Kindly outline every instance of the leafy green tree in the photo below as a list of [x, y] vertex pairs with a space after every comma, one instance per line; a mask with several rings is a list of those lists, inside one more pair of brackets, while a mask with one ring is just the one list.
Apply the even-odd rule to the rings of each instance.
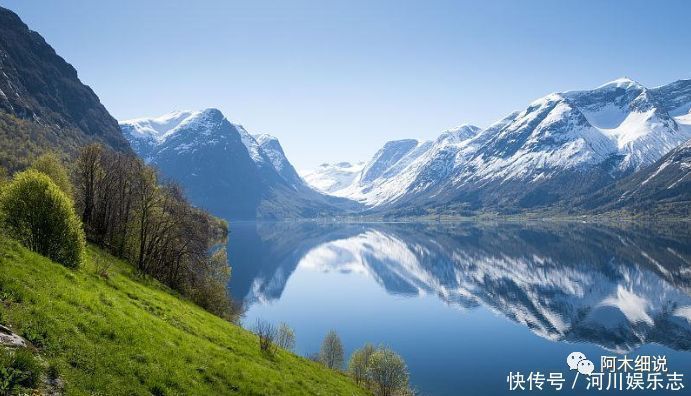
[[326, 336], [321, 346], [320, 353], [320, 361], [327, 367], [331, 369], [338, 370], [342, 369], [343, 365], [344, 357], [342, 342], [336, 332], [332, 330]]
[[403, 359], [391, 349], [380, 347], [371, 355], [369, 360], [368, 375], [369, 378], [375, 386], [377, 396], [391, 396], [401, 394], [409, 394], [408, 384], [409, 378], [407, 367]]
[[352, 354], [348, 364], [348, 371], [358, 385], [367, 381], [367, 373], [369, 366], [369, 362], [372, 355], [375, 351], [375, 347], [370, 344], [367, 344]]
[[57, 155], [51, 151], [40, 156], [32, 163], [31, 168], [46, 175], [67, 195], [71, 198], [73, 195], [73, 187], [66, 169]]
[[68, 267], [76, 267], [82, 262], [85, 249], [85, 238], [81, 223], [76, 215], [72, 201], [49, 177], [42, 173], [32, 169], [17, 174], [13, 179], [3, 190], [0, 196], [0, 221], [4, 230], [11, 236], [30, 249]]

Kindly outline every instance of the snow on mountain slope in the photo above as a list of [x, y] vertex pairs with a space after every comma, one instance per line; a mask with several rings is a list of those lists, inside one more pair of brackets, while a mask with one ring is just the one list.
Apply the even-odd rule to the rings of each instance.
[[[154, 152], [164, 146], [166, 141], [177, 133], [186, 129], [194, 129], [198, 127], [200, 123], [209, 123], [218, 110], [214, 109], [207, 109], [200, 111], [175, 111], [157, 117], [147, 118], [139, 118], [121, 121], [119, 123], [121, 129], [137, 154], [144, 158], [146, 162], [151, 162], [153, 159]], [[205, 129], [210, 130], [210, 125]]]
[[548, 95], [535, 101], [522, 111], [513, 113], [483, 131], [476, 127], [464, 126], [444, 132], [435, 141], [422, 143], [410, 140], [390, 142], [374, 156], [359, 179], [339, 194], [359, 201], [371, 207], [411, 206], [412, 202], [442, 204], [449, 201], [469, 200], [475, 206], [500, 205], [515, 205], [524, 206], [542, 205], [599, 188], [648, 166], [691, 137], [691, 80], [683, 80], [651, 90], [628, 78], [621, 78], [591, 90], [562, 92]]
[[674, 118], [680, 128], [684, 129], [686, 134], [691, 133], [691, 111], [690, 109], [688, 114], [681, 115]]
[[286, 157], [278, 140], [270, 135], [259, 135], [255, 138], [240, 125], [232, 123], [217, 109], [208, 109], [200, 111], [180, 111], [153, 118], [143, 118], [121, 122], [120, 127], [137, 154], [160, 169], [163, 175], [182, 184], [192, 202], [226, 219], [237, 219], [314, 217], [323, 213], [329, 214], [339, 210], [335, 205], [342, 205], [350, 207], [351, 203], [322, 195], [309, 187], [304, 183]]
[[673, 120], [667, 110], [651, 91], [630, 79], [622, 78], [590, 91], [568, 92], [564, 94], [570, 98], [586, 117], [591, 124], [616, 144], [618, 152], [626, 156], [619, 166], [623, 170], [630, 168], [636, 170], [652, 163], [686, 139], [686, 135]]
[[365, 165], [364, 161], [354, 164], [347, 162], [341, 162], [333, 164], [324, 163], [316, 169], [303, 172], [302, 177], [308, 184], [317, 190], [326, 193], [336, 196], [341, 196], [343, 190], [351, 185], [360, 175]]
[[480, 128], [466, 124], [443, 132], [435, 141], [404, 140], [389, 142], [373, 156], [366, 169], [372, 170], [367, 177], [361, 177], [347, 189], [342, 191], [342, 196], [373, 206], [392, 201], [408, 193], [418, 191], [444, 177], [445, 171], [452, 169], [455, 155], [464, 149], [468, 143], [479, 133]]
[[199, 115], [201, 111], [175, 111], [155, 118], [139, 118], [119, 122], [122, 125], [130, 126], [130, 131], [133, 137], [144, 139], [149, 139], [161, 142], [177, 127], [186, 120], [191, 119]]
[[383, 173], [405, 156], [418, 145], [418, 141], [413, 139], [400, 140], [387, 142], [374, 156], [366, 165], [359, 179], [360, 185], [366, 185], [381, 177]]
[[236, 125], [242, 141], [249, 153], [253, 160], [258, 164], [263, 165], [269, 163], [268, 159], [264, 153], [259, 146], [259, 144], [252, 135], [251, 135], [240, 125]]
[[597, 211], [626, 207], [635, 209], [646, 208], [665, 207], [667, 212], [672, 212], [676, 206], [682, 216], [688, 209], [688, 203], [691, 199], [691, 139], [669, 152], [653, 165], [619, 181], [613, 185], [598, 192], [584, 202], [579, 202], [575, 204]]
[[264, 187], [257, 165], [250, 156], [237, 127], [228, 121], [218, 109], [207, 109], [200, 111], [174, 112], [163, 116], [147, 119], [143, 118], [120, 122], [121, 129], [130, 142], [136, 153], [147, 162], [157, 167], [164, 176], [179, 183], [184, 189], [191, 202], [218, 216], [228, 219], [251, 219], [255, 217]]
[[216, 144], [217, 139], [205, 140], [204, 137], [210, 137], [214, 135], [213, 131], [219, 127], [213, 123], [226, 122], [237, 133], [251, 158], [260, 167], [271, 167], [291, 184], [301, 183], [301, 180], [286, 157], [280, 144], [276, 138], [267, 134], [253, 136], [241, 125], [229, 122], [217, 109], [206, 109], [199, 111], [176, 111], [153, 118], [139, 118], [120, 122], [121, 129], [136, 151], [141, 156], [148, 162], [154, 161], [156, 152], [166, 149], [167, 144], [179, 134], [189, 130], [198, 130], [202, 132], [195, 136], [189, 136], [190, 141], [175, 146], [174, 150], [178, 152], [185, 150], [194, 150], [200, 147]]
[[279, 141], [276, 137], [266, 134], [253, 135], [258, 145], [259, 150], [268, 158], [274, 169], [289, 185], [295, 189], [301, 186], [304, 186], [304, 182], [287, 158]]
[[135, 152], [139, 154], [147, 162], [151, 162], [151, 152], [156, 146], [164, 141], [183, 121], [199, 116], [200, 112], [188, 111], [175, 111], [155, 118], [140, 118], [122, 121], [119, 122], [121, 130], [132, 146]]
[[534, 102], [515, 119], [490, 136], [485, 144], [479, 146], [458, 178], [457, 184], [494, 180], [504, 182], [510, 180], [537, 181], [554, 177], [564, 170], [575, 171], [585, 171], [618, 156], [613, 172], [625, 173], [637, 170], [652, 163], [687, 138], [687, 134], [680, 130], [672, 118], [654, 102], [649, 92], [637, 83], [627, 79], [620, 79], [590, 91], [580, 91], [552, 94]]
[[687, 114], [691, 111], [691, 79], [683, 79], [672, 83], [651, 89], [652, 94], [659, 100], [671, 116], [677, 116]]
[[473, 146], [474, 150], [462, 163], [465, 165], [456, 181], [462, 183], [470, 181], [537, 180], [541, 178], [550, 177], [552, 173], [561, 169], [573, 169], [583, 165], [601, 162], [615, 150], [613, 144], [595, 128], [589, 124], [584, 114], [565, 97], [560, 94], [553, 94], [534, 102], [514, 119], [495, 132], [485, 143], [479, 146]]

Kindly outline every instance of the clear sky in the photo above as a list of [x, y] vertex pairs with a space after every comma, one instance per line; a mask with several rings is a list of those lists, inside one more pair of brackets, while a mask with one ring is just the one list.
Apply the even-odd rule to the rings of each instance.
[[554, 91], [591, 88], [624, 75], [651, 87], [691, 76], [691, 1], [408, 1], [289, 1], [160, 0], [156, 1], [0, 0], [2, 5], [15, 11], [33, 29], [39, 32], [79, 73], [81, 80], [93, 88], [107, 108], [118, 119], [160, 115], [176, 109], [219, 108], [231, 120], [244, 125], [251, 133], [271, 133], [279, 138], [291, 161], [300, 169], [308, 169], [324, 162], [367, 160], [387, 140], [403, 138], [434, 138], [443, 130], [465, 122], [485, 126], [537, 98]]

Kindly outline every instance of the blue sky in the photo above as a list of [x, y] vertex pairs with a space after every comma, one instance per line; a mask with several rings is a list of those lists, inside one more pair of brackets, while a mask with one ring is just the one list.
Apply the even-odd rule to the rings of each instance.
[[177, 109], [220, 108], [230, 120], [243, 124], [252, 133], [266, 132], [278, 136], [295, 167], [306, 169], [323, 162], [366, 160], [387, 140], [403, 138], [435, 138], [442, 130], [465, 122], [484, 126], [550, 92], [593, 87], [625, 75], [651, 87], [691, 76], [690, 25], [691, 1], [340, 1], [152, 1], [76, 1], [0, 0], [2, 5], [15, 11], [33, 29], [39, 32], [79, 72], [80, 78], [94, 89], [108, 109], [118, 119], [157, 115]]

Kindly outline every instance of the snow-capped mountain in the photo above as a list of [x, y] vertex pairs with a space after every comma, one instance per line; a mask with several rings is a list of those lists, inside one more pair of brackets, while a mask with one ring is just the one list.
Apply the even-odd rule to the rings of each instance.
[[508, 118], [480, 133], [471, 143], [475, 148], [457, 159], [460, 166], [449, 183], [455, 193], [451, 198], [472, 203], [477, 206], [525, 208], [547, 205], [582, 194], [590, 194], [604, 186], [651, 165], [665, 154], [691, 137], [685, 117], [671, 117], [668, 111], [691, 106], [691, 101], [681, 105], [676, 101], [691, 91], [691, 80], [675, 83], [679, 89], [665, 98], [658, 98], [655, 91], [665, 91], [666, 87], [650, 90], [629, 79], [619, 79], [590, 91], [574, 91], [549, 95], [531, 104], [527, 109]]
[[[381, 203], [391, 201], [406, 194], [411, 192], [409, 188], [415, 179], [424, 177], [431, 172], [436, 172], [436, 180], [442, 180], [441, 175], [444, 171], [452, 169], [454, 155], [473, 137], [478, 134], [481, 128], [465, 124], [455, 128], [445, 131], [434, 141], [421, 141], [413, 139], [407, 139], [387, 142], [364, 166], [357, 176], [352, 178], [352, 182], [346, 187], [330, 193], [339, 196], [356, 200], [371, 206], [376, 206]], [[422, 165], [428, 166], [429, 170], [421, 170]], [[306, 178], [306, 181], [314, 186], [314, 182]], [[434, 178], [430, 177], [430, 184]]]
[[192, 202], [224, 218], [238, 219], [309, 217], [331, 213], [340, 201], [320, 194], [308, 187], [297, 174], [285, 155], [278, 139], [265, 134], [254, 137], [240, 125], [232, 123], [217, 109], [207, 109], [199, 111], [176, 111], [159, 117], [134, 119], [120, 122], [120, 127], [134, 149], [145, 161], [158, 167], [163, 175], [179, 183], [184, 187]]
[[637, 211], [656, 209], [663, 209], [669, 213], [674, 213], [684, 216], [688, 216], [691, 199], [691, 140], [688, 140], [667, 154], [653, 165], [619, 181], [577, 204], [587, 209], [598, 211], [626, 208]]
[[276, 137], [266, 134], [261, 134], [253, 136], [259, 147], [258, 148], [261, 153], [269, 160], [272, 167], [291, 187], [297, 190], [304, 187], [304, 182], [287, 158], [280, 143]]
[[301, 176], [308, 184], [317, 190], [331, 195], [340, 196], [342, 190], [350, 186], [361, 173], [366, 163], [362, 162], [354, 164], [347, 162], [339, 162], [332, 164], [326, 163], [322, 164], [316, 169], [303, 172]]
[[396, 210], [411, 213], [425, 207], [458, 210], [494, 209], [508, 211], [551, 205], [578, 195], [589, 194], [650, 165], [691, 137], [691, 80], [681, 80], [665, 86], [649, 89], [630, 79], [621, 78], [591, 90], [554, 93], [534, 101], [526, 109], [512, 113], [484, 130], [466, 125], [444, 132], [433, 142], [406, 140], [390, 142], [377, 152], [358, 178], [347, 188], [338, 191], [338, 195], [354, 199], [376, 210]]

